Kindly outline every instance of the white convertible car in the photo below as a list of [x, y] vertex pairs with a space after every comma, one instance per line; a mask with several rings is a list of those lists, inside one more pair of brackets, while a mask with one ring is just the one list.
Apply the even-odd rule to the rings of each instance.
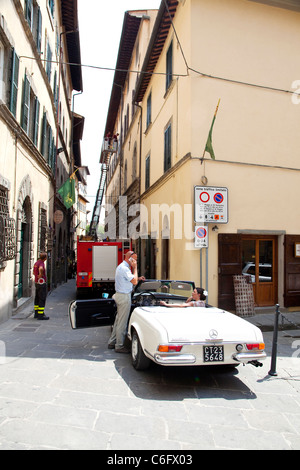
[[[260, 361], [266, 357], [263, 335], [260, 329], [243, 319], [224, 310], [208, 306], [204, 307], [190, 307], [182, 308], [161, 306], [159, 301], [164, 300], [167, 304], [183, 303], [190, 297], [195, 287], [193, 282], [181, 281], [147, 280], [139, 283], [134, 290], [132, 298], [132, 311], [128, 326], [128, 337], [131, 342], [132, 365], [139, 371], [148, 368], [152, 361], [158, 364], [166, 366], [190, 366], [223, 365], [235, 366], [241, 363], [261, 366]], [[80, 328], [100, 326], [112, 324], [116, 313], [116, 307], [113, 299], [97, 299], [85, 301], [75, 301], [70, 304], [69, 312], [72, 328]]]

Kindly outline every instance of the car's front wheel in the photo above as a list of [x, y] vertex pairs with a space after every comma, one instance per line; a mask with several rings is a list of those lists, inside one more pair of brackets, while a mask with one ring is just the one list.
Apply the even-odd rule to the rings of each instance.
[[145, 355], [141, 346], [139, 338], [135, 330], [132, 335], [131, 354], [133, 367], [137, 370], [143, 370], [147, 369], [150, 365], [150, 359]]

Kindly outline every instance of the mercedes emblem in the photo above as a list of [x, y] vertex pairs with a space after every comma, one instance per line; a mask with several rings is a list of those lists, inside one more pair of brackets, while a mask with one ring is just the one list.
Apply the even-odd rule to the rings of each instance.
[[216, 329], [211, 329], [209, 333], [210, 338], [213, 339], [217, 338], [218, 336], [218, 331], [214, 330]]

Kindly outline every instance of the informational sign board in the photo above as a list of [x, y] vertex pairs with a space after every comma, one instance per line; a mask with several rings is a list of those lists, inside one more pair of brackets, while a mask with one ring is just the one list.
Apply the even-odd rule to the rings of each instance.
[[195, 248], [208, 248], [208, 227], [206, 226], [196, 226], [195, 229]]
[[228, 189], [224, 187], [198, 186], [194, 186], [194, 199], [195, 219], [195, 223], [215, 223], [224, 224], [228, 223]]

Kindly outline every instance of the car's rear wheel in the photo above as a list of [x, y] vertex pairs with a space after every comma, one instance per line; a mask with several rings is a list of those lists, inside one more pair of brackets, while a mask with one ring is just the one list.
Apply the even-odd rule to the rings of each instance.
[[135, 330], [132, 335], [131, 354], [133, 367], [137, 370], [143, 370], [147, 369], [150, 365], [150, 360], [144, 353], [138, 336]]

